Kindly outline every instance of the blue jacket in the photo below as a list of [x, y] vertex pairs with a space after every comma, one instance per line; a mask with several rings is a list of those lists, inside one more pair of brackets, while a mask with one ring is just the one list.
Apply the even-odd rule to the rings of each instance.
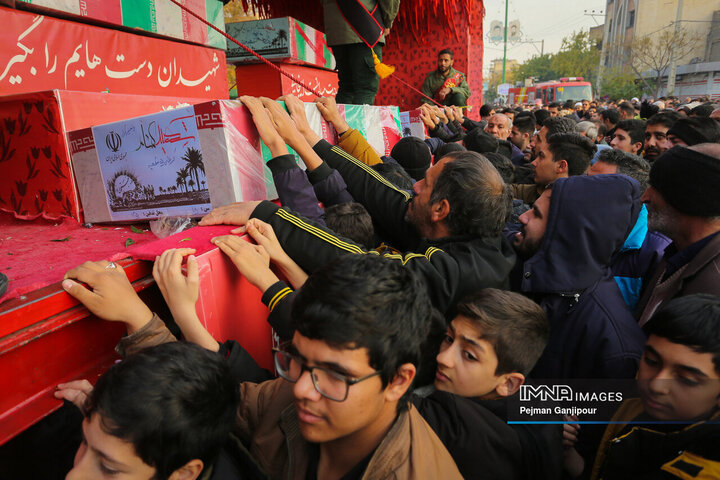
[[609, 264], [613, 253], [621, 247], [637, 219], [641, 206], [640, 200], [641, 192], [639, 184], [629, 177], [618, 175], [599, 175], [591, 177], [581, 176], [559, 179], [553, 184], [546, 231], [538, 252], [523, 264], [521, 290], [531, 294], [547, 313], [551, 328], [549, 343], [530, 376], [538, 378], [633, 378], [644, 344], [645, 337], [623, 299], [610, 271]]
[[268, 161], [267, 165], [273, 175], [273, 179], [281, 204], [287, 206], [314, 221], [324, 225], [323, 211], [318, 204], [318, 198], [305, 172], [297, 164], [293, 155], [287, 154], [275, 157]]
[[647, 230], [647, 207], [643, 205], [636, 223], [619, 252], [616, 253], [611, 262], [611, 270], [626, 303], [632, 311], [636, 309], [642, 290], [644, 280], [652, 274], [662, 259], [666, 247], [670, 244], [672, 240], [657, 232]]

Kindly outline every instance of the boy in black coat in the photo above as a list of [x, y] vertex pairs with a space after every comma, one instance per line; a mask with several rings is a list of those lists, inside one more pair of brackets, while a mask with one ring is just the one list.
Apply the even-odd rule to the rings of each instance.
[[456, 316], [448, 326], [437, 357], [438, 365], [434, 382], [436, 391], [424, 398], [416, 395], [412, 401], [443, 442], [465, 478], [510, 479], [560, 479], [562, 467], [561, 427], [557, 425], [507, 425], [507, 400], [517, 393], [546, 345], [549, 331], [546, 315], [537, 304], [519, 294], [495, 289], [484, 289], [458, 303]]

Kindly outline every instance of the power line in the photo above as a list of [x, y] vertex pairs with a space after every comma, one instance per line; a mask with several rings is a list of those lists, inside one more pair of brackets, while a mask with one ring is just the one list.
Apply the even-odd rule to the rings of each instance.
[[557, 29], [559, 27], [568, 23], [574, 23], [578, 21], [583, 19], [584, 14], [580, 13], [581, 14], [575, 13], [566, 18], [554, 23], [548, 25], [540, 26], [540, 30], [528, 32], [528, 35], [538, 37]]

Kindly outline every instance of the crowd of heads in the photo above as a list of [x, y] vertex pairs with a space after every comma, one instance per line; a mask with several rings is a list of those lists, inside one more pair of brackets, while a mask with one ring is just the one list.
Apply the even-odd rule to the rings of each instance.
[[[713, 103], [675, 104], [674, 98], [651, 102], [578, 100], [544, 106], [481, 106], [477, 121], [455, 107], [423, 106], [421, 115], [431, 135], [447, 140], [435, 143], [409, 135], [394, 145], [388, 158], [368, 166], [335, 164], [358, 201], [324, 206], [322, 229], [282, 208], [271, 219], [289, 218], [289, 231], [269, 242], [248, 230], [268, 257], [252, 268], [270, 271], [269, 261], [283, 272], [308, 269], [286, 313], [292, 335], [273, 350], [279, 385], [291, 384], [285, 407], [293, 409], [300, 436], [321, 450], [348, 438], [367, 439], [370, 432], [388, 432], [398, 416], [414, 414], [413, 401], [424, 415], [415, 387], [433, 386], [436, 391], [476, 402], [505, 400], [517, 394], [527, 379], [637, 378], [642, 411], [653, 419], [696, 423], [714, 417], [720, 409], [720, 297], [713, 295], [718, 274], [713, 258], [695, 268], [693, 289], [671, 291], [673, 283], [696, 256], [706, 258], [720, 227], [720, 198], [715, 189], [720, 176], [720, 128]], [[170, 478], [182, 468], [195, 474], [214, 462], [234, 423], [247, 412], [223, 357], [199, 347], [172, 343], [146, 349], [109, 369], [83, 402], [87, 443], [79, 450], [73, 475], [81, 475], [93, 456], [92, 442], [106, 434], [123, 440], [156, 478]], [[314, 255], [291, 243], [313, 235], [344, 251], [311, 269]], [[302, 114], [286, 99], [292, 119], [275, 127], [292, 124], [312, 148], [323, 142], [302, 131]], [[385, 242], [409, 240], [384, 234], [391, 228], [412, 233], [412, 246], [387, 253]], [[654, 234], [662, 237], [653, 258], [639, 270], [639, 254]], [[361, 189], [375, 183], [396, 202], [381, 205]], [[256, 272], [224, 250], [248, 280]], [[452, 66], [452, 51], [440, 51], [439, 67]], [[291, 267], [272, 253], [276, 247], [297, 264]], [[382, 222], [385, 208], [398, 210], [390, 217], [401, 226]], [[679, 375], [688, 388], [664, 382], [669, 375]], [[274, 310], [285, 289], [276, 292], [267, 306]], [[266, 101], [268, 116], [287, 114]], [[574, 449], [578, 430], [570, 426], [571, 440], [565, 450]], [[369, 454], [384, 449], [380, 434]], [[272, 291], [265, 282], [250, 280], [265, 293]], [[619, 273], [626, 259], [636, 270]], [[472, 282], [493, 268], [497, 275]], [[445, 442], [446, 424], [435, 429]]]

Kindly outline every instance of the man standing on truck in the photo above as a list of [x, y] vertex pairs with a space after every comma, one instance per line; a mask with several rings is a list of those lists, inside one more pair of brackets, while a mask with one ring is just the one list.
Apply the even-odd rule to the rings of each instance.
[[[439, 103], [445, 105], [467, 106], [467, 100], [471, 94], [468, 85], [465, 74], [452, 68], [453, 62], [453, 52], [448, 49], [443, 49], [438, 54], [438, 66], [436, 70], [428, 74], [422, 86], [422, 91], [426, 96], [434, 99]], [[423, 103], [432, 103], [428, 98], [422, 98]]]

